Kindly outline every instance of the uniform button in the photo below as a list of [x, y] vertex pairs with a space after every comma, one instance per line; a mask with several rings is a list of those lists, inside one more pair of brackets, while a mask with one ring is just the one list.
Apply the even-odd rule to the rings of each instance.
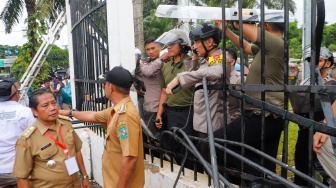
[[35, 129], [32, 127], [30, 127], [30, 129]]

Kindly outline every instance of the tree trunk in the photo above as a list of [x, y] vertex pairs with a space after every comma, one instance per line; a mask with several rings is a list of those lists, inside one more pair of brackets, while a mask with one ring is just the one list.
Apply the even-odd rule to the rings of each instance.
[[35, 47], [38, 46], [38, 42], [36, 37], [33, 35], [35, 35], [35, 31], [37, 26], [36, 18], [31, 17], [36, 13], [36, 4], [35, 0], [25, 0], [26, 8], [28, 16], [28, 29], [29, 33], [27, 33], [27, 35], [30, 39], [31, 38], [29, 42], [31, 42], [32, 43], [31, 48], [31, 56], [32, 58], [35, 56], [36, 52]]
[[[177, 18], [173, 18], [172, 21], [172, 26], [175, 27], [177, 25], [178, 21], [178, 19]], [[171, 0], [170, 3], [172, 5], [178, 5], [178, 0]]]
[[144, 52], [144, 38], [143, 19], [143, 0], [133, 0], [133, 16], [134, 24], [135, 42], [135, 46], [141, 50], [141, 52]]

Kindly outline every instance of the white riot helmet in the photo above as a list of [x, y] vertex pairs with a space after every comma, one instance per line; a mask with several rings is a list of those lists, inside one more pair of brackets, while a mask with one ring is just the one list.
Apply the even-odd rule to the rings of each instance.
[[190, 41], [187, 34], [182, 30], [180, 29], [173, 29], [169, 31], [162, 34], [155, 42], [161, 43], [162, 44], [166, 46], [173, 44], [180, 44], [180, 46], [186, 46], [183, 48], [187, 51], [189, 51], [191, 49], [190, 46]]
[[[325, 47], [321, 47], [320, 50], [320, 56], [318, 56], [323, 58], [323, 59], [331, 61], [331, 66], [335, 63], [334, 60], [333, 53]], [[311, 49], [310, 45], [306, 47], [305, 47], [302, 54], [302, 59], [310, 62], [311, 56]]]

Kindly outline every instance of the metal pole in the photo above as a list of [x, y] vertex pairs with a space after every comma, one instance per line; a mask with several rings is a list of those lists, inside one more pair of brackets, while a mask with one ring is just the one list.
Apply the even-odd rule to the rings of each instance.
[[[311, 29], [312, 31], [311, 24], [311, 0], [304, 0], [304, 7], [303, 16], [304, 20], [302, 28], [303, 35], [302, 46], [302, 51], [306, 46], [311, 45]], [[310, 70], [309, 65], [307, 61], [303, 61], [302, 66], [303, 64], [303, 70], [302, 74], [303, 80], [310, 77]]]
[[218, 170], [216, 153], [215, 148], [214, 138], [212, 126], [211, 116], [209, 100], [206, 77], [203, 77], [203, 87], [205, 103], [206, 108], [207, 122], [207, 128], [209, 141], [210, 155], [211, 162], [213, 175], [214, 187], [215, 188], [219, 188], [219, 179]]

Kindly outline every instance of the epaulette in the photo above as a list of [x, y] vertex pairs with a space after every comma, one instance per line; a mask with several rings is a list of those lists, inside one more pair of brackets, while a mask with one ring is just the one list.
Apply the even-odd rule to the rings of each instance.
[[59, 114], [58, 117], [60, 119], [64, 120], [71, 121], [71, 119], [69, 117], [65, 116]]
[[23, 137], [25, 139], [29, 138], [31, 135], [36, 129], [36, 127], [35, 126], [31, 126], [25, 130], [22, 134], [21, 137]]
[[126, 112], [126, 104], [122, 104], [124, 105], [121, 105], [117, 112], [118, 114], [122, 114]]

